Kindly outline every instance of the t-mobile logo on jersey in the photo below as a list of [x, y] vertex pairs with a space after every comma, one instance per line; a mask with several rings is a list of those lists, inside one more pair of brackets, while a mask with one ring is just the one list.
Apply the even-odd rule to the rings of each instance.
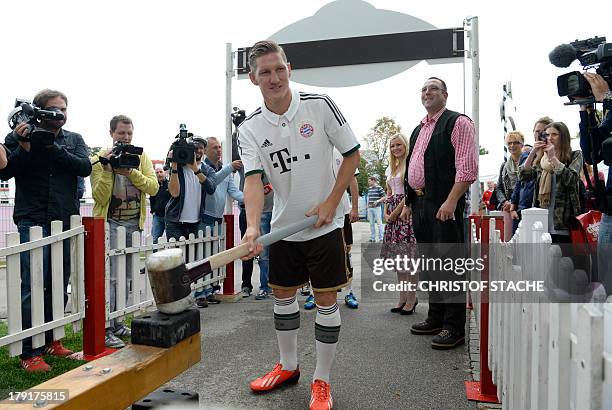
[[[283, 150], [275, 151], [270, 153], [270, 158], [273, 162], [272, 163], [273, 167], [276, 168], [281, 167], [280, 175], [291, 170], [287, 165], [299, 160], [297, 156], [293, 156], [289, 153], [288, 148], [281, 149]], [[304, 160], [310, 160], [310, 154], [304, 154]]]

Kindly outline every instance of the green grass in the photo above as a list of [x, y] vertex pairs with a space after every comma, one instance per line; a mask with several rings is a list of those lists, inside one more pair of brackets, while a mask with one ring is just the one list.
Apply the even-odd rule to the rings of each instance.
[[[7, 345], [0, 348], [0, 400], [7, 398], [10, 392], [26, 390], [84, 364], [86, 361], [50, 356], [44, 356], [45, 361], [52, 367], [51, 371], [44, 373], [27, 373], [21, 368], [19, 356], [9, 357]], [[62, 340], [63, 345], [67, 348], [76, 352], [83, 350], [82, 336], [82, 332], [74, 333], [71, 325], [65, 325], [65, 336]], [[0, 337], [8, 335], [8, 330], [7, 323], [3, 321], [0, 324]], [[126, 325], [130, 326], [132, 319], [131, 315], [125, 318]], [[122, 338], [126, 343], [129, 342], [129, 338]]]

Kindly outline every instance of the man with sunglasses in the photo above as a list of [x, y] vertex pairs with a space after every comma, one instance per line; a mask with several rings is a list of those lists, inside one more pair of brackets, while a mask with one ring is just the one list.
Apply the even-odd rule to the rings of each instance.
[[[46, 89], [41, 91], [34, 97], [33, 104], [46, 110], [54, 110], [63, 113], [64, 120], [43, 120], [36, 131], [54, 135], [52, 143], [40, 142], [40, 138], [30, 139], [34, 131], [25, 123], [18, 124], [13, 131], [7, 135], [5, 142], [9, 155], [7, 167], [0, 172], [0, 177], [5, 180], [15, 177], [16, 192], [13, 218], [19, 232], [21, 243], [29, 241], [30, 227], [42, 227], [43, 236], [49, 236], [51, 221], [58, 220], [62, 221], [64, 230], [70, 229], [70, 216], [79, 214], [79, 202], [77, 196], [77, 177], [89, 176], [92, 168], [88, 156], [88, 149], [81, 135], [62, 129], [67, 119], [67, 98], [62, 92]], [[50, 370], [50, 366], [43, 360], [42, 355], [67, 356], [73, 352], [63, 347], [59, 340], [53, 341], [53, 330], [45, 333], [45, 346], [33, 348], [31, 338], [24, 338], [21, 357], [21, 366], [28, 372], [44, 372]], [[21, 278], [22, 328], [27, 329], [32, 326], [31, 309], [31, 281], [29, 252], [22, 252], [20, 256]], [[50, 264], [50, 250], [48, 246], [43, 249], [43, 273], [45, 322], [53, 321], [52, 298], [52, 282]], [[70, 272], [70, 251], [69, 240], [63, 240], [63, 280], [64, 306], [67, 301], [67, 288]]]

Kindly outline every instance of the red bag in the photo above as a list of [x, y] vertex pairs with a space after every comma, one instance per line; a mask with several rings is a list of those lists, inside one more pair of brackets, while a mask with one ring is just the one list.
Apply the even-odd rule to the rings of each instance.
[[591, 210], [583, 214], [579, 215], [572, 220], [570, 224], [570, 232], [571, 242], [574, 244], [586, 244], [581, 247], [585, 250], [579, 253], [585, 254], [583, 253], [587, 250], [592, 252], [597, 250], [597, 243], [599, 226], [602, 216], [602, 212], [595, 210]]

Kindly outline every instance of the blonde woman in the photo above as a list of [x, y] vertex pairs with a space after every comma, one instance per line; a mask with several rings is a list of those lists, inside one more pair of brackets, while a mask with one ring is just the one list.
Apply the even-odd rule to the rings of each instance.
[[[411, 217], [406, 222], [399, 217], [405, 206], [404, 196], [404, 181], [406, 170], [406, 160], [408, 152], [408, 144], [406, 138], [401, 134], [396, 134], [389, 141], [390, 175], [387, 181], [387, 197], [384, 209], [384, 219], [386, 223], [383, 244], [383, 257], [393, 258], [398, 254], [408, 253], [412, 254], [414, 250], [409, 244], [417, 243], [413, 231]], [[390, 310], [391, 312], [406, 315], [413, 314], [417, 304], [416, 292], [400, 291], [400, 299], [398, 305]], [[416, 273], [412, 275], [408, 272], [397, 271], [398, 282], [416, 282], [418, 278]]]

